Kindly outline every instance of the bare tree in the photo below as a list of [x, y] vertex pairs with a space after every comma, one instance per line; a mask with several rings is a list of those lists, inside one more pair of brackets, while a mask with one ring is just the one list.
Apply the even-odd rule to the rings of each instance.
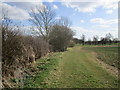
[[89, 38], [87, 42], [90, 46], [92, 43], [91, 39]]
[[110, 40], [114, 37], [110, 34], [112, 33], [108, 33], [107, 35], [106, 33], [106, 37], [109, 41]]
[[105, 37], [108, 43], [111, 44], [113, 36], [112, 37], [111, 33], [106, 34], [106, 37]]
[[35, 8], [37, 9], [31, 9], [31, 12], [33, 13], [30, 14], [31, 18], [30, 20], [37, 28], [39, 35], [42, 35], [45, 40], [48, 41], [48, 37], [51, 30], [50, 28], [53, 24], [54, 22], [55, 12], [48, 6], [43, 6], [42, 8], [38, 7]]
[[119, 39], [118, 38], [114, 38], [112, 42], [114, 43], [118, 43], [119, 41]]
[[69, 21], [71, 20], [66, 17], [62, 17], [64, 16], [60, 17], [60, 19], [55, 23], [58, 25], [63, 26], [70, 27], [72, 23], [73, 22]]
[[106, 34], [105, 39], [106, 39], [106, 43], [111, 44], [112, 43], [113, 35], [112, 37], [111, 33], [107, 33], [109, 34]]
[[98, 43], [98, 39], [100, 38], [96, 35], [94, 36], [93, 37], [93, 41], [96, 46]]
[[83, 33], [81, 37], [82, 42], [83, 46], [85, 43], [85, 35]]

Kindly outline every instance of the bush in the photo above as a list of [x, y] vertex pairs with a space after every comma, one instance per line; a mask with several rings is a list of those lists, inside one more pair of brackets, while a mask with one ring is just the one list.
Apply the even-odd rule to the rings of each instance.
[[23, 49], [23, 43], [21, 42], [23, 42], [21, 34], [20, 35], [19, 31], [13, 31], [6, 29], [2, 29], [2, 46], [3, 44], [2, 51], [2, 60], [5, 65], [8, 66], [12, 65], [12, 64], [16, 58], [20, 58], [23, 53], [22, 51]]
[[35, 37], [29, 36], [25, 36], [25, 40], [24, 38], [26, 44], [31, 46], [32, 47], [34, 52], [35, 52], [35, 57], [36, 59], [41, 57], [45, 55], [47, 55], [45, 54], [49, 52], [49, 45], [45, 40], [44, 41], [42, 37], [34, 36]]
[[53, 47], [53, 50], [56, 51], [65, 51], [66, 50], [70, 40], [72, 39], [73, 33], [70, 28], [63, 26], [55, 25], [50, 33], [49, 37], [49, 41], [50, 45], [54, 46]]
[[9, 74], [14, 77], [15, 76], [14, 73], [16, 69], [17, 71], [17, 69], [22, 67], [22, 69], [27, 67], [27, 65], [35, 61], [35, 59], [39, 58], [45, 55], [49, 52], [49, 44], [40, 37], [24, 36], [18, 31], [14, 31], [7, 29], [2, 29], [2, 46], [3, 44], [2, 51], [2, 61], [3, 69], [2, 67], [3, 72], [3, 76], [8, 76], [8, 74]]
[[75, 42], [71, 40], [69, 43], [68, 47], [74, 47], [75, 43]]

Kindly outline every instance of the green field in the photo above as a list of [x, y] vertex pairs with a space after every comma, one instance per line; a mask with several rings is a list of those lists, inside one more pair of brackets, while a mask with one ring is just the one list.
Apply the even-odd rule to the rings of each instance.
[[[91, 51], [91, 49], [95, 51], [97, 51], [98, 50], [86, 47], [84, 49], [80, 46], [76, 46], [72, 48], [67, 49], [69, 50], [68, 51], [61, 53], [55, 53], [51, 55], [49, 55], [45, 58], [43, 59], [39, 59], [35, 65], [34, 65], [35, 67], [33, 68], [37, 68], [37, 73], [35, 72], [31, 75], [35, 75], [33, 76], [28, 77], [30, 78], [25, 79], [24, 83], [24, 87], [31, 88], [117, 88], [118, 86], [118, 82], [117, 77], [111, 74], [103, 68], [101, 66], [96, 60], [96, 58]], [[112, 53], [113, 51], [116, 52], [113, 48]], [[103, 49], [105, 48], [100, 48]], [[102, 49], [101, 52], [103, 51]], [[109, 50], [108, 48], [107, 50]]]
[[120, 66], [117, 65], [119, 65], [118, 62], [119, 64], [118, 55], [118, 47], [101, 47], [97, 46], [99, 47], [86, 47], [82, 49], [89, 50], [93, 51], [97, 53], [97, 57], [98, 59], [103, 61], [108, 64], [117, 68], [119, 68]]

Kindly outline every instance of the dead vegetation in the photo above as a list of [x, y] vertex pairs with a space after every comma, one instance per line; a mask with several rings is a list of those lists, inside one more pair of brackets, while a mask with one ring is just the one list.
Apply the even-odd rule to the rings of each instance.
[[[0, 28], [2, 32], [2, 72], [3, 88], [12, 88], [17, 86], [21, 84], [21, 79], [19, 78], [23, 78], [24, 75], [23, 75], [26, 71], [24, 70], [27, 68], [31, 68], [31, 63], [34, 63], [38, 59], [45, 56], [48, 53], [52, 51], [64, 51], [67, 49], [69, 42], [72, 38], [73, 34], [71, 30], [68, 26], [69, 22], [67, 18], [63, 18], [58, 22], [55, 23], [54, 20], [55, 19], [54, 14], [55, 14], [51, 8], [43, 8], [43, 10], [39, 12], [39, 15], [33, 12], [31, 15], [32, 20], [30, 20], [37, 28], [37, 30], [35, 31], [33, 27], [34, 32], [38, 32], [37, 33], [37, 35], [26, 35], [20, 31], [22, 31], [22, 26], [21, 28], [13, 22], [12, 21], [7, 15], [6, 17], [6, 13], [3, 13], [2, 24], [0, 24]], [[56, 33], [55, 36], [58, 38], [54, 38], [54, 33], [54, 32]], [[58, 32], [55, 32], [55, 30], [56, 28]], [[30, 72], [28, 71], [26, 72], [28, 73]], [[53, 43], [56, 42], [55, 44]], [[39, 10], [39, 8], [37, 9]], [[54, 30], [53, 29], [54, 27]], [[60, 47], [57, 47], [58, 46]]]
[[[6, 18], [5, 17], [5, 21], [3, 23], [1, 27], [2, 29], [2, 47], [3, 45], [2, 50], [2, 71], [3, 85], [3, 89], [4, 87], [11, 88], [17, 86], [18, 83], [13, 83], [15, 84], [11, 83], [11, 78], [12, 80], [13, 82], [17, 82], [16, 81], [14, 81], [21, 78], [23, 77], [22, 73], [23, 74], [26, 67], [30, 67], [28, 66], [32, 64], [30, 63], [34, 63], [36, 59], [46, 55], [49, 51], [49, 45], [46, 41], [41, 38], [43, 37], [39, 37], [35, 36], [36, 37], [28, 36], [24, 36], [19, 30], [19, 28], [12, 27], [12, 29], [10, 25], [10, 20]], [[14, 80], [13, 79], [16, 79]]]

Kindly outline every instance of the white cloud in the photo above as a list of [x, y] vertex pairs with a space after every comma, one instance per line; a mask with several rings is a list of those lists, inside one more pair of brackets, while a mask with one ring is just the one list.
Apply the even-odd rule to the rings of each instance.
[[80, 20], [81, 23], [84, 23], [84, 20]]
[[55, 9], [58, 9], [58, 6], [57, 5], [53, 5], [54, 10]]
[[[10, 19], [22, 20], [29, 19], [29, 15], [26, 11], [15, 6], [11, 6], [5, 3], [0, 3], [0, 8], [3, 8], [4, 10], [3, 11], [6, 11], [6, 12], [8, 15]], [[0, 17], [2, 17], [2, 11], [1, 12], [0, 10], [1, 14], [0, 12]], [[1, 10], [2, 10], [3, 9], [0, 9]]]
[[1, 2], [53, 2], [55, 0], [1, 0]]
[[43, 1], [50, 2], [54, 2], [54, 0], [41, 0]]
[[64, 2], [63, 4], [67, 6], [68, 7], [74, 8], [76, 11], [85, 12], [95, 12], [95, 9], [96, 5], [94, 4], [91, 3], [93, 2]]
[[103, 4], [103, 8], [110, 9], [117, 9], [118, 7], [118, 1], [120, 0], [110, 0], [112, 1], [108, 0], [101, 0], [101, 2], [103, 2], [102, 6]]
[[[93, 1], [85, 2], [81, 1], [83, 2], [63, 2], [63, 6], [64, 5], [68, 7], [74, 8], [76, 11], [82, 12], [86, 13], [84, 12], [95, 12], [96, 10], [96, 8], [101, 7], [107, 9], [113, 9], [111, 10], [119, 8], [118, 7], [118, 0], [110, 0], [112, 1], [106, 0], [97, 0], [95, 1], [91, 2]], [[64, 1], [65, 0], [63, 0], [63, 1]], [[87, 1], [88, 1], [89, 0], [87, 0]]]
[[105, 12], [108, 14], [112, 14], [113, 12], [113, 10], [109, 10]]
[[[105, 34], [110, 33], [115, 37], [117, 38], [118, 36], [118, 23], [117, 25], [118, 21], [117, 19], [108, 19], [98, 18], [94, 18], [90, 20], [90, 22], [96, 24], [91, 26], [93, 27], [90, 27], [94, 29], [91, 29], [95, 31], [93, 32], [97, 34], [96, 35], [102, 36], [103, 38], [103, 34], [105, 37]], [[87, 35], [88, 35], [88, 34], [87, 33]]]
[[32, 8], [39, 7], [43, 6], [42, 2], [10, 2], [11, 5], [12, 3], [12, 5], [25, 10], [28, 11], [30, 11]]
[[91, 23], [104, 24], [109, 24], [107, 25], [112, 24], [117, 24], [118, 22], [118, 20], [116, 19], [109, 19], [109, 20], [101, 18], [95, 18], [90, 20]]
[[[36, 8], [40, 8], [46, 5], [41, 4], [43, 3], [41, 2], [37, 3], [39, 2], [9, 2], [9, 4], [5, 3], [0, 2], [2, 3], [0, 3], [0, 8], [3, 8], [9, 12], [7, 12], [9, 17], [9, 18], [19, 20], [25, 20], [30, 18], [29, 13], [31, 12], [31, 8], [32, 9], [36, 10], [34, 11], [37, 12], [36, 9]], [[2, 13], [0, 15], [1, 18], [2, 14]], [[3, 12], [1, 11], [0, 11], [1, 12]]]
[[80, 38], [82, 34], [86, 35], [87, 40], [88, 38], [92, 38], [93, 36], [98, 35], [99, 37], [103, 37], [107, 34], [110, 33], [114, 36], [112, 37], [116, 37], [117, 39], [118, 35], [118, 31], [117, 27], [113, 28], [105, 29], [101, 28], [97, 29], [99, 28], [89, 29], [87, 29], [82, 27], [78, 27], [74, 26], [75, 27], [71, 27], [71, 28], [76, 34], [74, 37]]
[[91, 27], [95, 28], [109, 28], [111, 26], [109, 25], [95, 25]]

